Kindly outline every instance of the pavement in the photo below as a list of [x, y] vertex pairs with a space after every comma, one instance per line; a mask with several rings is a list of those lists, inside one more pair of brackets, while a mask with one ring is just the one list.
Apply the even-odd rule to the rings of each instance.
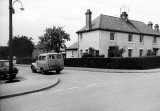
[[[54, 86], [59, 82], [59, 78], [55, 77], [51, 79], [47, 78], [45, 78], [37, 76], [29, 76], [25, 74], [21, 74], [20, 76], [16, 76], [18, 77], [16, 78], [21, 80], [20, 82], [8, 83], [4, 83], [1, 79], [0, 86], [0, 99], [8, 98], [23, 95], [33, 93], [48, 89]], [[160, 68], [156, 69], [144, 70], [125, 70], [111, 69], [107, 69], [89, 68], [71, 67], [65, 67], [64, 70], [70, 70], [87, 71], [99, 72], [112, 73], [160, 73]], [[29, 67], [29, 65], [19, 65], [25, 67]]]
[[26, 71], [19, 70], [20, 75], [19, 73], [16, 78], [16, 79], [21, 81], [17, 82], [9, 83], [4, 83], [8, 80], [0, 80], [0, 99], [3, 99], [12, 97], [19, 96], [23, 95], [37, 92], [45, 90], [55, 86], [59, 81], [59, 78], [53, 76], [52, 78], [48, 77], [45, 76], [47, 75], [36, 74], [38, 73], [32, 74], [34, 73], [30, 74], [24, 73]]

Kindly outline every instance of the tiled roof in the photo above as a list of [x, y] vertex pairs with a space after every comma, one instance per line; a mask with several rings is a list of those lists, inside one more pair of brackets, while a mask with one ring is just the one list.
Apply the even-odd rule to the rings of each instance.
[[76, 32], [78, 33], [90, 31], [95, 30], [108, 30], [122, 32], [130, 33], [141, 34], [151, 35], [160, 36], [160, 33], [157, 32], [144, 23], [139, 21], [131, 20], [127, 19], [129, 20], [125, 21], [121, 18], [105, 15], [102, 15], [102, 14], [100, 15], [92, 21], [92, 26], [90, 30], [86, 30], [86, 27], [85, 26], [81, 29], [78, 31]]
[[73, 44], [66, 49], [67, 50], [74, 50], [78, 49], [78, 43], [77, 42]]

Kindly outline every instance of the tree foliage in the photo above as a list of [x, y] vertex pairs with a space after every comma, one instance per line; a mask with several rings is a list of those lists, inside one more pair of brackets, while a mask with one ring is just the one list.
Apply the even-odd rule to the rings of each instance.
[[93, 47], [89, 47], [89, 49], [88, 47], [89, 53], [83, 53], [82, 58], [91, 57], [104, 57], [104, 55], [99, 55], [99, 50], [97, 53], [96, 51]]
[[38, 47], [44, 48], [43, 49], [47, 52], [49, 52], [53, 50], [56, 52], [59, 52], [60, 50], [60, 48], [64, 48], [66, 39], [68, 41], [70, 40], [69, 36], [71, 36], [63, 30], [63, 27], [58, 27], [54, 26], [51, 28], [46, 28], [44, 35], [39, 37], [40, 41], [38, 45]]
[[154, 51], [152, 50], [147, 50], [145, 56], [155, 56], [156, 55]]
[[21, 57], [32, 56], [32, 54], [34, 47], [34, 43], [31, 41], [34, 40], [30, 37], [29, 39], [27, 36], [23, 36], [23, 34], [20, 38], [20, 36], [14, 36], [13, 41], [13, 54], [14, 56]]
[[112, 50], [108, 52], [110, 54], [108, 55], [112, 55], [109, 57], [123, 57], [123, 53], [125, 52], [125, 48], [119, 48], [119, 46], [114, 46], [113, 50]]
[[0, 59], [8, 59], [9, 54], [9, 50], [8, 46], [0, 46]]

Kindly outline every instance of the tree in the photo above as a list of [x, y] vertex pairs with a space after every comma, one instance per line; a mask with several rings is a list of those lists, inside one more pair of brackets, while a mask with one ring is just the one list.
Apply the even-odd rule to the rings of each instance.
[[0, 46], [0, 59], [8, 59], [9, 54], [9, 50], [8, 46]]
[[147, 50], [146, 54], [144, 55], [147, 56], [155, 56], [155, 52], [152, 50]]
[[114, 46], [112, 50], [108, 50], [110, 51], [108, 52], [111, 58], [112, 57], [123, 57], [123, 53], [125, 52], [125, 48], [119, 48], [119, 46]]
[[13, 41], [13, 54], [14, 56], [21, 57], [32, 56], [32, 54], [34, 47], [34, 43], [31, 41], [34, 40], [30, 37], [29, 39], [27, 36], [23, 36], [23, 34], [20, 38], [20, 36], [14, 36]]
[[82, 58], [91, 57], [104, 57], [104, 55], [99, 55], [99, 50], [97, 53], [97, 49], [96, 51], [93, 47], [89, 47], [89, 49], [88, 47], [89, 53], [83, 53]]
[[50, 51], [54, 50], [54, 51], [59, 53], [60, 52], [60, 48], [64, 48], [65, 46], [66, 39], [68, 41], [70, 40], [69, 36], [71, 36], [63, 30], [63, 27], [58, 27], [54, 26], [51, 28], [46, 28], [44, 35], [39, 37], [40, 40], [39, 45], [40, 47], [44, 47], [43, 48], [46, 52], [50, 52]]

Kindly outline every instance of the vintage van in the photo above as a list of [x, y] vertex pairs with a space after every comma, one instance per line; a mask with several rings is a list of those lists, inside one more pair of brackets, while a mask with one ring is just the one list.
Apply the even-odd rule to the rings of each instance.
[[33, 73], [38, 72], [38, 71], [42, 73], [43, 74], [46, 72], [55, 70], [57, 72], [55, 73], [60, 73], [61, 69], [62, 71], [64, 67], [64, 62], [63, 55], [60, 53], [42, 53], [44, 54], [40, 54], [38, 57], [38, 60], [34, 63], [31, 64], [31, 69]]

